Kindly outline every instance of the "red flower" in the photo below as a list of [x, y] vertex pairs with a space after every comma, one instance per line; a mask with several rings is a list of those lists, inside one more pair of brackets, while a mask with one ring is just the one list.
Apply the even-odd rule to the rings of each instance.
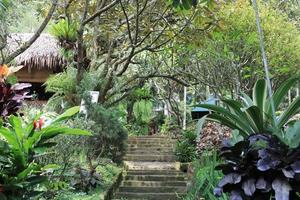
[[33, 123], [34, 129], [42, 129], [42, 127], [44, 123], [44, 119], [42, 118], [41, 117], [38, 121], [34, 120]]

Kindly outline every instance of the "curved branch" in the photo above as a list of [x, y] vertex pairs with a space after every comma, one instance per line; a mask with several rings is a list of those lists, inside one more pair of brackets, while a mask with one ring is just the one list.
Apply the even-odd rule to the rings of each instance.
[[58, 0], [53, 0], [52, 5], [46, 17], [38, 29], [30, 39], [26, 42], [18, 49], [9, 55], [8, 56], [8, 57], [4, 59], [4, 63], [9, 63], [15, 58], [21, 54], [29, 48], [39, 37], [49, 22], [53, 15], [55, 11], [57, 4]]

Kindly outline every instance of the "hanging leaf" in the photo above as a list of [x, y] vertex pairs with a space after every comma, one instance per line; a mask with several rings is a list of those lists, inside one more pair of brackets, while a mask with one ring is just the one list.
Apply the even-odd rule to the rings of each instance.
[[278, 200], [289, 200], [289, 193], [291, 189], [291, 187], [288, 182], [280, 179], [275, 179], [272, 184], [272, 187], [275, 191], [275, 199]]

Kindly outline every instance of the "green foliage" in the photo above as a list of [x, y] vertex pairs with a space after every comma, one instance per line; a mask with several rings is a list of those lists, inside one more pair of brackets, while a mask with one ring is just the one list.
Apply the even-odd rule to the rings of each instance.
[[197, 135], [192, 131], [184, 131], [182, 137], [182, 138], [177, 141], [175, 150], [175, 154], [178, 160], [179, 161], [184, 163], [187, 162], [192, 162], [196, 157], [197, 156], [196, 151], [196, 141]]
[[65, 71], [49, 77], [45, 84], [47, 92], [51, 92], [55, 94], [49, 99], [48, 103], [48, 107], [52, 108], [52, 110], [58, 111], [62, 108], [67, 108], [73, 106], [79, 105], [81, 100], [85, 96], [87, 91], [96, 90], [102, 82], [99, 78], [99, 71], [96, 70], [88, 73], [85, 73], [82, 79], [78, 85], [76, 80], [77, 68], [69, 66]]
[[92, 104], [87, 106], [88, 116], [87, 120], [93, 120], [97, 126], [93, 127], [94, 136], [91, 139], [89, 146], [93, 148], [96, 152], [96, 154], [110, 158], [115, 162], [120, 162], [124, 154], [126, 149], [127, 131], [120, 122], [118, 113], [114, 108], [107, 109], [98, 104]]
[[216, 171], [215, 168], [220, 162], [218, 158], [217, 153], [213, 151], [214, 152], [208, 152], [204, 153], [200, 160], [196, 160], [193, 165], [194, 169], [193, 179], [192, 180], [192, 184], [188, 190], [188, 192], [184, 200], [193, 200], [202, 198], [206, 200], [215, 200], [219, 199], [224, 200], [228, 200], [229, 198], [225, 195], [224, 195], [220, 198], [215, 197], [213, 193], [214, 189], [214, 187], [221, 179], [223, 175], [220, 171]]
[[242, 102], [236, 101], [237, 100], [223, 99], [222, 101], [226, 106], [225, 108], [220, 106], [204, 104], [198, 106], [209, 109], [215, 113], [207, 115], [207, 120], [209, 120], [217, 122], [227, 126], [234, 130], [237, 129], [244, 136], [256, 133], [274, 133], [283, 139], [281, 133], [283, 126], [287, 124], [292, 117], [299, 112], [300, 108], [300, 97], [296, 98], [282, 113], [279, 117], [276, 117], [275, 122], [273, 121], [271, 105], [271, 98], [274, 103], [275, 110], [279, 109], [279, 106], [283, 103], [284, 98], [288, 91], [299, 79], [297, 78], [291, 78], [285, 81], [274, 93], [271, 97], [267, 97], [266, 80], [258, 80], [253, 89], [252, 99], [245, 94]]
[[67, 20], [63, 19], [58, 22], [59, 23], [52, 24], [49, 30], [49, 33], [53, 35], [56, 38], [62, 43], [72, 43], [76, 42], [77, 38], [77, 31], [78, 25], [75, 23], [71, 23]]
[[149, 123], [152, 117], [153, 113], [153, 105], [151, 101], [149, 100], [141, 99], [143, 100], [138, 101], [134, 103], [133, 110], [136, 120], [145, 123]]
[[48, 106], [53, 107], [55, 111], [56, 110], [60, 110], [62, 104], [66, 107], [77, 105], [79, 104], [79, 100], [77, 95], [76, 94], [76, 75], [77, 71], [76, 69], [72, 67], [67, 67], [69, 68], [65, 71], [49, 77], [45, 83], [46, 87], [46, 92], [51, 92], [55, 94], [51, 97], [51, 98], [48, 103]]
[[287, 146], [288, 144], [290, 148], [295, 148], [299, 147], [300, 143], [300, 121], [297, 121], [296, 123], [288, 127], [284, 136], [283, 141]]
[[0, 161], [0, 165], [4, 168], [0, 173], [0, 184], [4, 191], [3, 194], [10, 198], [26, 197], [23, 195], [30, 195], [26, 192], [32, 191], [33, 187], [34, 186], [47, 180], [45, 173], [58, 168], [58, 166], [52, 164], [44, 166], [36, 163], [35, 159], [44, 154], [49, 147], [56, 145], [54, 142], [49, 142], [50, 139], [60, 135], [83, 135], [90, 136], [91, 134], [87, 131], [79, 129], [74, 129], [61, 126], [59, 123], [79, 112], [79, 106], [68, 110], [51, 121], [46, 123], [43, 127], [43, 120], [35, 121], [40, 117], [36, 115], [36, 119], [26, 124], [20, 117], [10, 116], [8, 122], [5, 126], [1, 125], [0, 130], [0, 135], [6, 140], [1, 140], [2, 159]]
[[95, 168], [95, 172], [101, 176], [101, 185], [100, 185], [95, 189], [87, 193], [72, 189], [56, 191], [55, 195], [50, 197], [50, 196], [44, 199], [55, 200], [89, 200], [102, 199], [105, 192], [114, 182], [117, 175], [121, 172], [121, 168], [118, 167], [114, 164], [107, 163], [98, 166]]

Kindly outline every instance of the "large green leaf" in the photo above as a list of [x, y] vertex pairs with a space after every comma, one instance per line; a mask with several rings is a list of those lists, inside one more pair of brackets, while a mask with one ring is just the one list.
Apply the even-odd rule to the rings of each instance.
[[24, 130], [23, 130], [21, 118], [12, 115], [11, 117], [10, 115], [9, 122], [10, 124], [12, 129], [13, 129], [16, 134], [17, 138], [19, 141], [23, 140], [24, 134]]
[[297, 122], [287, 129], [286, 133], [285, 133], [283, 141], [290, 147], [293, 148], [298, 148], [300, 143], [300, 121]]
[[243, 110], [243, 106], [240, 102], [233, 100], [229, 99], [225, 99], [221, 101], [223, 102], [229, 107], [230, 111], [234, 113], [242, 118], [244, 118], [244, 120], [247, 116]]
[[265, 108], [265, 104], [267, 99], [267, 85], [265, 80], [263, 79], [257, 81], [253, 89], [253, 97], [252, 95], [254, 105], [258, 107], [262, 112], [263, 113]]
[[57, 118], [53, 120], [52, 124], [55, 123], [57, 123], [65, 120], [73, 116], [79, 112], [80, 110], [80, 106], [76, 106], [74, 107], [73, 107], [67, 110], [62, 114], [57, 117]]
[[253, 101], [252, 101], [251, 97], [249, 97], [246, 93], [242, 92], [241, 91], [242, 96], [243, 97], [241, 97], [244, 103], [245, 107], [250, 107], [254, 105]]
[[74, 135], [89, 136], [93, 136], [91, 135], [93, 134], [86, 130], [76, 129], [64, 127], [58, 127], [50, 126], [52, 127], [47, 127], [41, 130], [41, 138], [40, 142], [43, 142], [58, 135]]
[[197, 142], [199, 140], [201, 133], [201, 131], [206, 120], [206, 116], [202, 117], [202, 118], [198, 120], [196, 127]]
[[234, 129], [238, 129], [243, 136], [247, 137], [249, 134], [249, 133], [245, 131], [246, 130], [240, 128], [237, 124], [230, 120], [218, 114], [214, 113], [207, 115], [207, 120], [213, 121], [226, 126], [234, 130]]
[[278, 129], [282, 129], [280, 128], [285, 125], [291, 117], [292, 117], [296, 114], [299, 113], [300, 109], [300, 97], [297, 97], [280, 116], [279, 119], [278, 119], [276, 124]]
[[259, 108], [260, 107], [254, 106], [252, 106], [246, 109], [246, 113], [248, 116], [248, 123], [251, 123], [253, 128], [255, 132], [252, 133], [263, 133], [265, 132], [264, 125], [263, 114]]
[[[294, 84], [298, 81], [299, 81], [299, 77], [293, 77], [287, 80], [283, 83], [280, 86], [274, 93], [272, 96], [274, 104], [275, 111], [276, 110], [277, 110], [280, 104], [281, 104], [288, 92]], [[271, 107], [269, 103], [268, 108], [268, 113], [271, 113]]]
[[250, 127], [248, 123], [248, 119], [243, 118], [232, 113], [228, 110], [219, 106], [214, 105], [210, 104], [201, 104], [196, 106], [204, 108], [206, 108], [210, 110], [220, 114], [222, 115], [233, 123], [236, 124], [237, 127], [245, 132], [252, 133], [253, 131], [251, 127]]

